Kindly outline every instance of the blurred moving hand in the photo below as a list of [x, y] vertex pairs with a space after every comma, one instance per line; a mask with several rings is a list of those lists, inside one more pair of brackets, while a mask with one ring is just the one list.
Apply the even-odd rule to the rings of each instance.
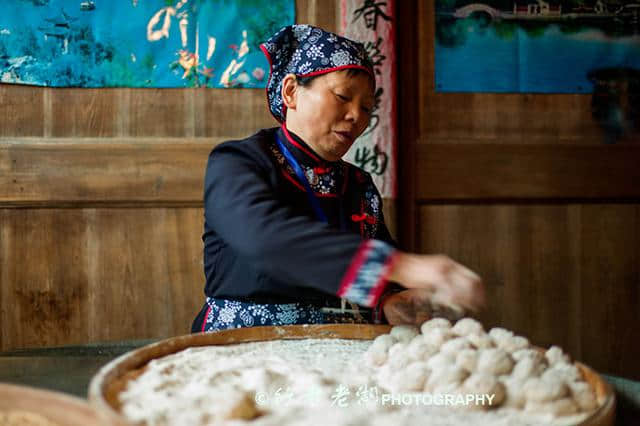
[[382, 300], [382, 308], [386, 318], [391, 325], [404, 324], [419, 325], [430, 318], [432, 311], [432, 306], [437, 305], [448, 307], [458, 311], [464, 310], [476, 312], [485, 306], [485, 291], [481, 278], [474, 272], [444, 255], [422, 255], [400, 252], [395, 260], [389, 278], [408, 289], [391, 295]]

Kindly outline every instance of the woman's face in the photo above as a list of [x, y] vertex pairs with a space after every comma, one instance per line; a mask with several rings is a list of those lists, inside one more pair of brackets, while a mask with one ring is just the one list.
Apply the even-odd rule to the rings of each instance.
[[357, 137], [361, 135], [368, 126], [371, 112], [375, 102], [373, 84], [368, 75], [361, 73], [348, 76], [346, 69], [321, 75], [312, 80], [309, 85], [303, 87], [296, 83], [294, 76], [285, 78], [283, 89], [283, 98], [287, 107], [286, 123], [287, 128], [302, 138], [322, 158], [329, 161], [336, 161], [342, 158], [352, 145]]

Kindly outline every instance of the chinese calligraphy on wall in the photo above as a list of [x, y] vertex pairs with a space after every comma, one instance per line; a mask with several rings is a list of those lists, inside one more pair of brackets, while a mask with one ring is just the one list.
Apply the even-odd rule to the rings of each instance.
[[396, 198], [396, 117], [395, 60], [394, 41], [395, 37], [394, 14], [394, 0], [341, 0], [341, 32], [348, 37], [363, 42], [373, 63], [376, 77], [375, 105], [369, 126], [347, 154], [345, 159], [359, 166], [371, 174], [382, 196], [386, 198]]

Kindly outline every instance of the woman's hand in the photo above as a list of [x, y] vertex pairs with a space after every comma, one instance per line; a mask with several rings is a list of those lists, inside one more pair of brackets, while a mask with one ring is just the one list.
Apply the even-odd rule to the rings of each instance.
[[394, 325], [406, 324], [419, 326], [424, 322], [431, 318], [431, 305], [430, 301], [431, 291], [422, 289], [408, 289], [388, 296], [382, 301], [382, 309], [389, 324]]
[[[413, 306], [416, 316], [424, 310], [425, 304], [434, 304], [454, 307], [460, 307], [466, 310], [477, 311], [485, 305], [485, 293], [481, 278], [472, 271], [448, 257], [443, 255], [422, 255], [399, 252], [393, 264], [389, 279], [398, 283], [407, 288], [415, 291], [409, 292], [405, 291], [398, 293], [399, 296], [393, 300], [391, 295], [386, 301], [382, 308], [387, 316], [385, 304], [393, 302], [399, 307], [398, 303], [406, 305], [403, 309], [388, 308], [395, 319], [405, 315], [400, 313], [401, 309], [406, 314], [408, 307], [407, 303]], [[422, 304], [422, 309], [418, 306]]]

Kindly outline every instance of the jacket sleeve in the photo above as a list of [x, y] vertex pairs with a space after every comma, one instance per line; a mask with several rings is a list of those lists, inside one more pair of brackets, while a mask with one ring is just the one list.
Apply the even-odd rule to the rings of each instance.
[[[395, 282], [389, 282], [387, 286], [384, 289], [374, 308], [374, 317], [378, 323], [388, 323], [383, 311], [384, 302], [387, 297], [395, 293], [405, 290], [406, 288]], [[397, 243], [389, 231], [381, 208], [378, 220], [379, 220], [379, 225], [376, 232], [375, 238], [385, 242], [398, 249], [398, 245]], [[377, 189], [375, 189], [378, 200], [383, 200]], [[371, 185], [375, 188], [375, 184], [371, 180]]]
[[218, 146], [210, 155], [206, 171], [204, 199], [206, 221], [235, 252], [252, 262], [262, 271], [290, 285], [309, 287], [347, 299], [362, 306], [374, 307], [388, 283], [387, 278], [396, 250], [388, 243], [375, 239], [362, 240], [358, 235], [339, 231], [309, 217], [295, 214], [291, 207], [281, 201], [269, 178], [269, 170], [265, 160], [259, 158], [257, 154], [237, 147], [231, 142]]

